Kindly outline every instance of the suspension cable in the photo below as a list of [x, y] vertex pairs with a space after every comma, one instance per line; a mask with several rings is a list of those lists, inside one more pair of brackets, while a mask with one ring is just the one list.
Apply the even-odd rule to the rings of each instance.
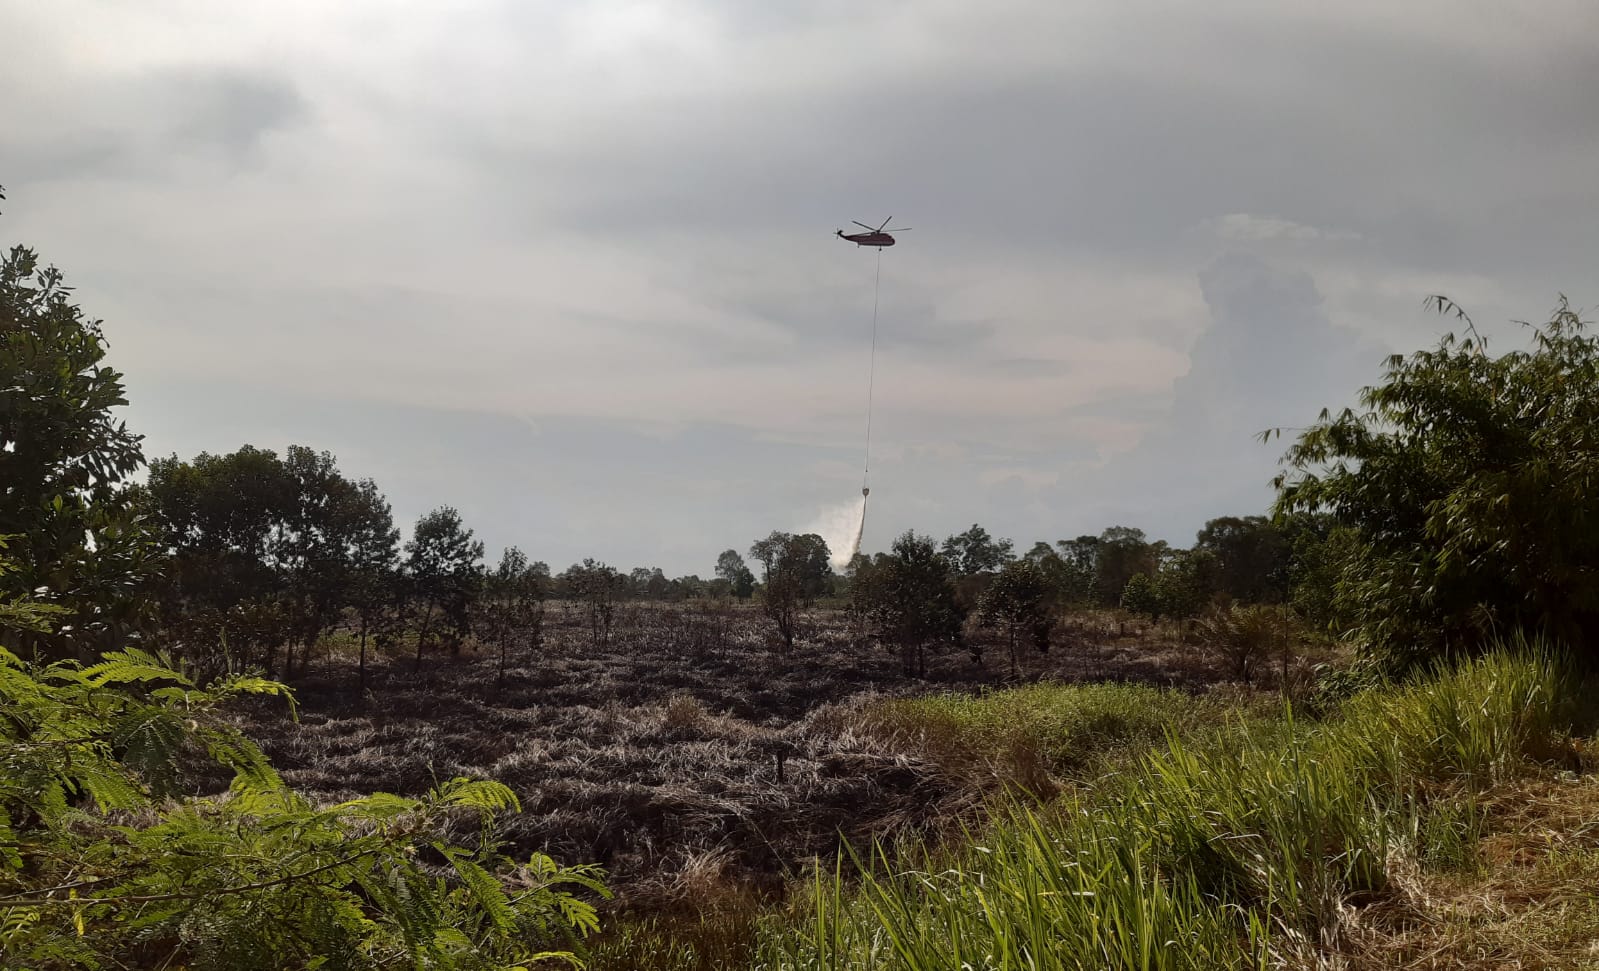
[[869, 490], [872, 420], [875, 377], [875, 357], [880, 287], [882, 249], [878, 247], [874, 283], [874, 296], [871, 332], [871, 346], [869, 360], [869, 376], [863, 478], [863, 495]]

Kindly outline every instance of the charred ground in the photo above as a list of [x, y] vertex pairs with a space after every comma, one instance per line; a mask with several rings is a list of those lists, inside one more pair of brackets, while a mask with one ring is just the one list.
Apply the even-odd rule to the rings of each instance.
[[516, 791], [525, 809], [503, 829], [511, 848], [604, 864], [623, 899], [660, 900], [707, 873], [752, 890], [776, 890], [795, 863], [836, 850], [840, 839], [935, 831], [971, 814], [994, 782], [888, 732], [870, 714], [886, 698], [980, 689], [1021, 681], [1133, 681], [1203, 692], [1223, 675], [1172, 632], [1100, 614], [1058, 628], [1049, 653], [1028, 652], [1020, 678], [1012, 678], [1002, 645], [991, 643], [979, 665], [964, 651], [938, 655], [925, 678], [906, 677], [894, 653], [859, 643], [844, 611], [811, 610], [794, 651], [780, 651], [757, 611], [733, 605], [628, 604], [621, 610], [608, 644], [596, 645], [577, 606], [551, 604], [542, 649], [514, 659], [501, 686], [493, 657], [475, 652], [425, 657], [419, 667], [402, 650], [372, 666], [367, 694], [359, 694], [354, 664], [341, 652], [330, 654], [294, 685], [301, 705], [297, 722], [266, 706], [251, 711], [246, 725], [293, 787], [331, 802], [374, 790], [413, 794], [456, 774], [498, 779]]

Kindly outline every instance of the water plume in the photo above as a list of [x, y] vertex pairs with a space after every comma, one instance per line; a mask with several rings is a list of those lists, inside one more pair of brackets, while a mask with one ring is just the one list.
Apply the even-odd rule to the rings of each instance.
[[866, 499], [864, 495], [852, 501], [825, 508], [811, 525], [803, 531], [820, 535], [827, 543], [830, 553], [830, 562], [835, 570], [843, 570], [858, 552], [863, 534]]

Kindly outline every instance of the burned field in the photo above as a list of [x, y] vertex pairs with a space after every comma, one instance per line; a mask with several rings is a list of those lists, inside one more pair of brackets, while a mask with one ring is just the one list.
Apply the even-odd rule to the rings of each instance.
[[885, 699], [980, 689], [1023, 681], [1133, 681], [1201, 692], [1220, 675], [1191, 649], [1141, 626], [1095, 618], [1061, 626], [1047, 654], [1027, 651], [1019, 678], [1012, 678], [1004, 644], [988, 642], [981, 665], [963, 650], [932, 657], [927, 678], [907, 677], [896, 654], [858, 643], [843, 611], [813, 610], [792, 653], [780, 651], [761, 615], [745, 607], [650, 604], [623, 605], [607, 644], [596, 644], [580, 609], [552, 603], [545, 624], [545, 643], [537, 652], [511, 657], [502, 685], [490, 651], [424, 657], [420, 666], [402, 652], [370, 664], [368, 693], [359, 694], [355, 663], [340, 651], [319, 661], [294, 685], [301, 706], [298, 723], [266, 705], [250, 710], [246, 725], [293, 787], [319, 800], [334, 801], [377, 790], [414, 794], [456, 774], [497, 779], [516, 791], [525, 811], [508, 820], [501, 835], [518, 855], [540, 849], [563, 861], [602, 863], [622, 901], [659, 904], [710, 878], [748, 890], [776, 891], [795, 865], [838, 848], [839, 839], [933, 832], [969, 817], [1000, 778], [906, 738], [873, 716]]

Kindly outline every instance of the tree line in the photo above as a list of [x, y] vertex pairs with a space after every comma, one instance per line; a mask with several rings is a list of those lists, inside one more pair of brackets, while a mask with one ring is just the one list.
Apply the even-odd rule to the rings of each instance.
[[1369, 656], [1401, 667], [1440, 654], [1470, 651], [1493, 632], [1538, 631], [1585, 649], [1599, 636], [1599, 493], [1590, 487], [1599, 479], [1599, 341], [1564, 301], [1525, 349], [1491, 357], [1468, 317], [1440, 297], [1434, 306], [1463, 320], [1469, 336], [1445, 338], [1436, 349], [1389, 359], [1382, 381], [1362, 393], [1360, 410], [1324, 414], [1289, 445], [1271, 514], [1212, 519], [1188, 548], [1173, 548], [1125, 525], [1018, 550], [977, 525], [940, 542], [911, 532], [834, 575], [821, 537], [777, 532], [718, 557], [710, 579], [583, 561], [557, 574], [513, 546], [493, 566], [455, 508], [441, 506], [420, 517], [403, 544], [388, 503], [372, 480], [347, 477], [329, 454], [296, 444], [282, 455], [247, 445], [230, 454], [154, 460], [143, 483], [131, 479], [145, 464], [140, 438], [113, 415], [126, 402], [120, 373], [105, 364], [102, 326], [74, 303], [60, 273], [18, 245], [0, 268], [0, 530], [16, 566], [0, 582], [0, 598], [30, 598], [61, 612], [50, 629], [17, 631], [12, 639], [29, 657], [85, 657], [130, 643], [172, 649], [227, 670], [253, 665], [290, 677], [303, 670], [320, 639], [339, 629], [360, 643], [408, 638], [418, 660], [428, 651], [457, 652], [472, 633], [502, 652], [540, 641], [544, 602], [558, 597], [583, 603], [596, 641], [608, 639], [619, 600], [720, 597], [758, 600], [783, 646], [793, 646], [804, 606], [830, 596], [849, 606], [876, 638], [902, 647], [914, 668], [972, 612], [1005, 628], [1008, 640], [1047, 646], [1046, 615], [1078, 607], [1116, 607], [1152, 617], [1191, 617], [1220, 602], [1285, 604], [1310, 623], [1353, 641]]

